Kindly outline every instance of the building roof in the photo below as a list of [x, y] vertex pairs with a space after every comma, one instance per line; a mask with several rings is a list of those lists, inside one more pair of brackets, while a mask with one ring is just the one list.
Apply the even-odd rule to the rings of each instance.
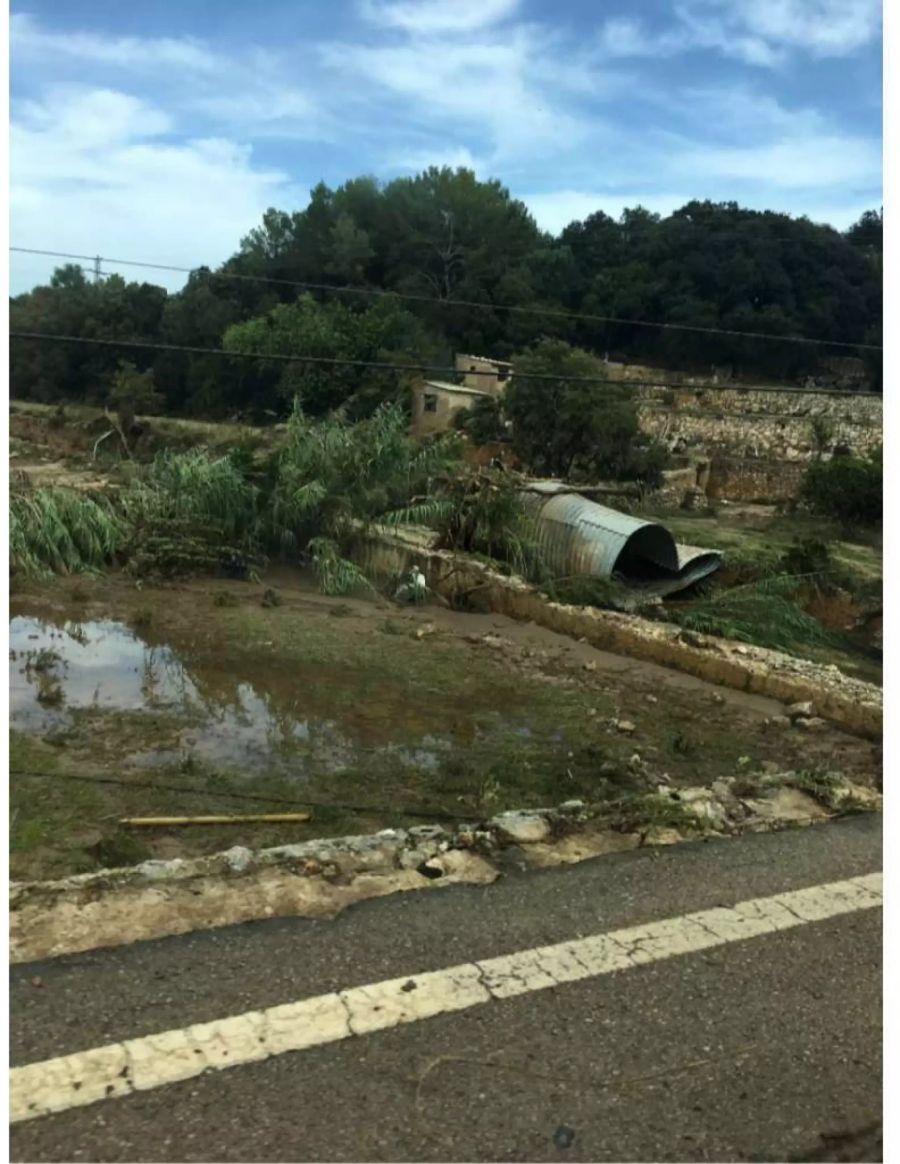
[[489, 396], [492, 394], [481, 389], [472, 388], [467, 386], [438, 381], [424, 381], [425, 388], [431, 388], [443, 391], [467, 395]]

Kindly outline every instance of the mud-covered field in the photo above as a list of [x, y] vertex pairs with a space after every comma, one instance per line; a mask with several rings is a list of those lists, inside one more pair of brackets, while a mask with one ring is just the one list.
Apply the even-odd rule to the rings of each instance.
[[[434, 606], [402, 608], [382, 600], [339, 600], [322, 597], [299, 571], [281, 571], [254, 583], [208, 580], [156, 588], [120, 577], [56, 579], [19, 588], [11, 603], [11, 855], [13, 877], [42, 877], [243, 845], [256, 846], [460, 816], [477, 817], [505, 808], [553, 804], [572, 798], [628, 798], [663, 783], [694, 784], [760, 770], [840, 771], [865, 784], [879, 780], [879, 753], [871, 744], [831, 729], [812, 734], [766, 721], [785, 710], [773, 701], [718, 688], [659, 667], [604, 653], [544, 629], [492, 615], [462, 614]], [[138, 828], [119, 825], [122, 817], [261, 813], [309, 810], [309, 823]]]

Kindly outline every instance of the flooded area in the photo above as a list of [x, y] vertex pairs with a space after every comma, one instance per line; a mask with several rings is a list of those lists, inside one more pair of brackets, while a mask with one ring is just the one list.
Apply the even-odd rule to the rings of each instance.
[[[10, 620], [10, 721], [12, 728], [51, 737], [55, 731], [65, 733], [77, 721], [76, 712], [141, 712], [150, 728], [161, 712], [184, 719], [173, 748], [138, 750], [127, 757], [134, 766], [159, 766], [189, 756], [201, 763], [253, 772], [277, 770], [298, 777], [310, 772], [338, 772], [352, 763], [359, 752], [381, 752], [399, 764], [433, 769], [459, 739], [426, 732], [415, 738], [422, 725], [413, 703], [396, 699], [360, 700], [365, 693], [343, 687], [341, 722], [323, 716], [328, 676], [306, 673], [299, 662], [289, 676], [268, 670], [263, 659], [253, 680], [233, 675], [228, 667], [188, 667], [169, 645], [146, 643], [137, 631], [117, 621], [52, 622], [21, 615]], [[528, 727], [514, 724], [513, 729], [527, 735]]]
[[[553, 804], [570, 798], [609, 799], [650, 790], [659, 784], [692, 785], [766, 765], [799, 770], [840, 770], [868, 784], [878, 781], [880, 759], [872, 745], [831, 728], [813, 736], [769, 725], [784, 708], [772, 700], [724, 689], [658, 666], [608, 654], [545, 629], [490, 614], [464, 614], [439, 607], [399, 608], [378, 600], [325, 598], [297, 573], [286, 573], [255, 583], [194, 581], [167, 587], [138, 587], [122, 578], [67, 578], [34, 585], [12, 599], [10, 629], [12, 864], [14, 877], [52, 876], [145, 859], [214, 851], [235, 844], [258, 846], [455, 817], [474, 819], [505, 808]], [[124, 817], [285, 812], [289, 805], [312, 812], [309, 824], [133, 829], [119, 824]]]

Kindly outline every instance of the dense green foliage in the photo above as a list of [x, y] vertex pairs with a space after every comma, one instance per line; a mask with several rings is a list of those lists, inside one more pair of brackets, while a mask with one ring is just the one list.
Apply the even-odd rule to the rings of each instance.
[[451, 437], [420, 444], [408, 437], [406, 418], [399, 406], [383, 405], [367, 420], [351, 424], [339, 415], [312, 421], [295, 405], [284, 445], [260, 467], [240, 454], [214, 457], [202, 450], [161, 454], [126, 486], [109, 493], [46, 488], [12, 495], [10, 506], [10, 563], [13, 574], [92, 571], [119, 564], [135, 573], [168, 575], [222, 570], [245, 576], [267, 557], [312, 562], [326, 592], [339, 593], [365, 581], [348, 557], [355, 539], [370, 524], [439, 519], [447, 507], [434, 482], [451, 477], [459, 443]]
[[634, 394], [628, 385], [585, 382], [590, 377], [604, 377], [604, 365], [589, 353], [557, 340], [543, 340], [517, 357], [513, 377], [505, 394], [504, 410], [512, 425], [513, 447], [525, 464], [538, 473], [568, 478], [640, 480], [651, 486], [658, 484], [665, 459], [665, 451], [641, 439]]
[[810, 467], [804, 482], [802, 495], [814, 513], [837, 520], [845, 526], [861, 525], [866, 526], [879, 525], [882, 519], [883, 497], [883, 472], [881, 451], [869, 457], [837, 456], [828, 461], [816, 461]]
[[485, 396], [476, 398], [470, 409], [460, 409], [454, 416], [454, 427], [469, 437], [476, 446], [482, 446], [494, 444], [507, 438], [508, 434], [501, 404], [498, 398]]
[[[113, 275], [94, 285], [77, 266], [60, 268], [49, 284], [11, 300], [11, 329], [214, 348], [227, 344], [239, 351], [274, 351], [370, 358], [381, 354], [446, 363], [455, 350], [510, 357], [544, 339], [563, 339], [598, 356], [709, 374], [714, 367], [765, 379], [835, 375], [826, 357], [836, 349], [679, 331], [451, 305], [456, 300], [808, 337], [850, 342], [879, 342], [881, 330], [881, 216], [871, 211], [846, 233], [783, 214], [746, 210], [733, 203], [692, 202], [664, 218], [635, 207], [615, 220], [600, 211], [568, 226], [557, 239], [540, 230], [528, 212], [498, 181], [479, 182], [470, 170], [435, 169], [383, 184], [359, 177], [333, 190], [320, 183], [304, 210], [270, 210], [216, 273], [200, 268], [177, 295]], [[104, 401], [120, 358], [132, 358], [140, 372], [152, 368], [167, 410], [221, 418], [240, 411], [260, 418], [268, 410], [283, 414], [298, 388], [310, 415], [347, 402], [354, 415], [369, 415], [379, 401], [398, 399], [398, 378], [352, 369], [331, 373], [196, 353], [127, 351], [83, 345], [14, 340], [11, 355], [11, 393], [27, 399]], [[418, 296], [410, 303], [312, 289], [310, 301], [292, 281]], [[880, 353], [866, 359], [872, 381], [880, 381]]]
[[792, 653], [802, 653], [805, 647], [826, 646], [832, 643], [832, 638], [819, 621], [803, 610], [798, 601], [803, 583], [801, 579], [787, 575], [777, 575], [730, 589], [715, 589], [707, 596], [688, 603], [672, 605], [668, 615], [686, 629]]

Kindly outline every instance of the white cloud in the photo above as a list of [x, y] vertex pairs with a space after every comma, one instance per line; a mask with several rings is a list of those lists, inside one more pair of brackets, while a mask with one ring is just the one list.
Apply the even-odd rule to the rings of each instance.
[[77, 32], [64, 35], [53, 33], [39, 26], [28, 14], [14, 13], [9, 17], [10, 53], [18, 59], [57, 61], [61, 58], [140, 71], [163, 68], [186, 69], [203, 72], [215, 71], [222, 62], [200, 42], [190, 38], [161, 38], [107, 37], [85, 32]]
[[403, 127], [412, 132], [430, 131], [438, 148], [443, 148], [447, 134], [470, 135], [465, 146], [485, 156], [489, 165], [502, 166], [534, 158], [536, 149], [554, 153], [575, 149], [598, 118], [587, 119], [559, 96], [561, 87], [553, 84], [553, 71], [547, 68], [548, 40], [528, 26], [517, 26], [500, 36], [482, 35], [462, 40], [414, 37], [397, 44], [362, 45], [348, 42], [322, 46], [322, 60], [326, 67], [351, 81], [370, 103], [389, 100], [402, 104]]
[[495, 24], [513, 15], [519, 7], [520, 0], [362, 0], [361, 11], [366, 18], [382, 27], [398, 29], [411, 34], [422, 35], [469, 33]]
[[614, 58], [623, 57], [656, 57], [667, 56], [680, 51], [687, 47], [689, 42], [684, 30], [676, 28], [652, 33], [637, 20], [631, 17], [616, 17], [607, 20], [601, 28], [598, 41], [598, 46], [602, 55]]
[[879, 144], [864, 139], [835, 134], [821, 134], [786, 138], [759, 146], [724, 148], [714, 148], [686, 143], [669, 168], [675, 173], [689, 174], [701, 179], [712, 178], [762, 185], [771, 190], [797, 189], [816, 191], [846, 187], [866, 188], [878, 185], [881, 175], [881, 152]]
[[652, 31], [633, 16], [613, 17], [602, 25], [598, 40], [599, 51], [610, 58], [663, 57], [693, 50], [714, 50], [753, 66], [774, 67], [785, 63], [792, 54], [804, 53], [817, 58], [848, 56], [877, 38], [880, 28], [881, 0], [680, 0], [675, 6], [675, 23], [667, 28]]
[[[42, 102], [32, 102], [12, 120], [10, 138], [12, 164], [10, 207], [13, 241], [26, 247], [147, 259], [180, 266], [217, 265], [236, 249], [239, 239], [258, 222], [268, 205], [303, 202], [302, 193], [278, 170], [255, 168], [250, 148], [221, 137], [170, 142], [160, 137], [168, 123], [166, 115], [149, 104], [113, 90], [52, 90]], [[10, 267], [13, 293], [47, 277], [56, 263], [15, 255]], [[181, 284], [184, 277], [149, 271], [147, 277], [173, 288]], [[105, 112], [108, 133], [98, 131]]]
[[791, 53], [805, 53], [818, 58], [849, 56], [878, 37], [881, 23], [881, 0], [682, 0], [675, 10], [698, 47], [716, 48], [747, 63], [768, 66], [785, 62]]

